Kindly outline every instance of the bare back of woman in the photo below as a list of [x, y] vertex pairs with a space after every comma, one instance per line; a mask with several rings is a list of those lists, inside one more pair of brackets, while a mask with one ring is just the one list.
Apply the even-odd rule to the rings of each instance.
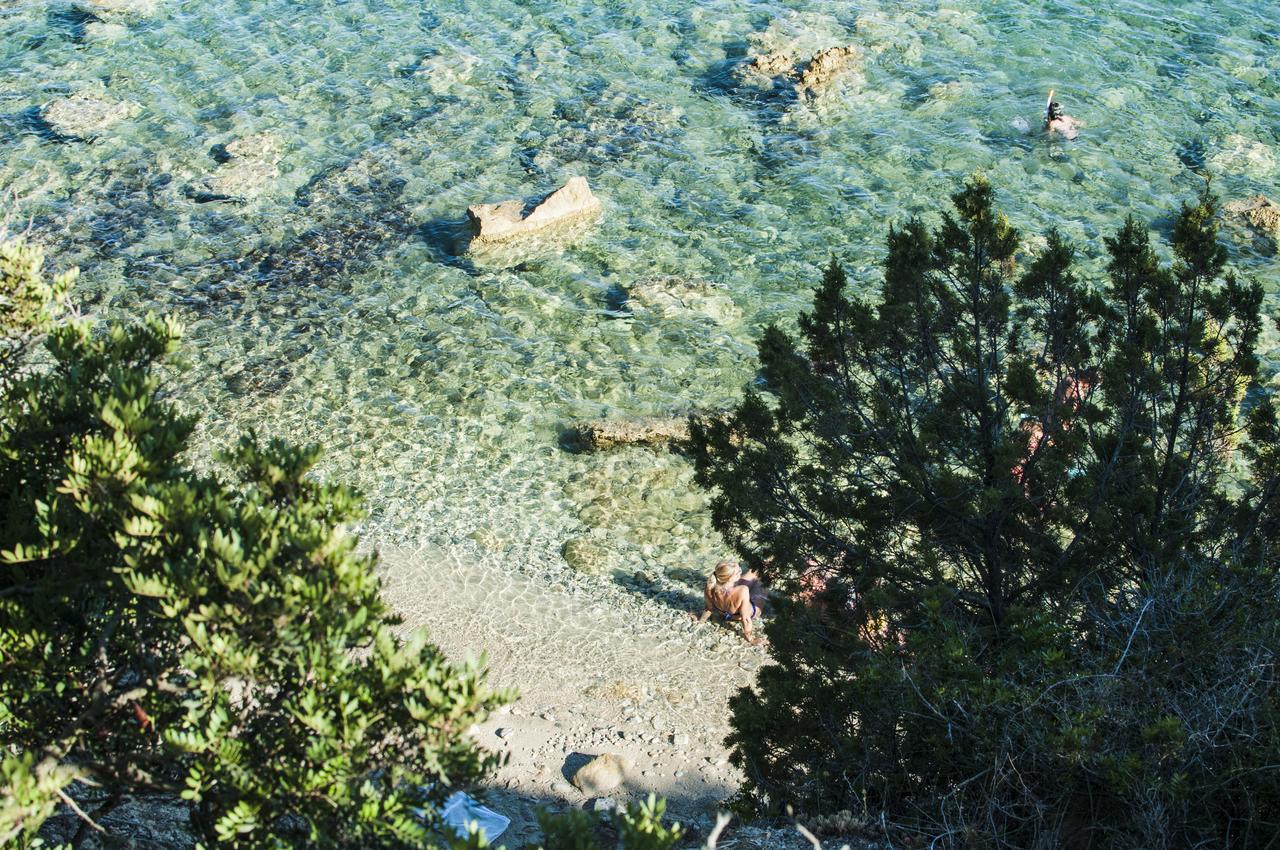
[[704, 622], [712, 616], [718, 616], [726, 621], [737, 621], [742, 623], [744, 637], [751, 643], [759, 643], [760, 639], [753, 634], [752, 621], [762, 615], [765, 592], [758, 577], [752, 572], [743, 573], [736, 561], [726, 560], [719, 563], [707, 581], [704, 591], [704, 609], [700, 616], [695, 617], [696, 622]]

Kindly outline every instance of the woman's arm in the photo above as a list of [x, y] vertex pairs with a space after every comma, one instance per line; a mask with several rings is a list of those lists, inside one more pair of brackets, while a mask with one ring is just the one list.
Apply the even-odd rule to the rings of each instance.
[[696, 623], [703, 623], [709, 618], [712, 612], [712, 606], [709, 591], [704, 588], [704, 609], [700, 615], [691, 615]]

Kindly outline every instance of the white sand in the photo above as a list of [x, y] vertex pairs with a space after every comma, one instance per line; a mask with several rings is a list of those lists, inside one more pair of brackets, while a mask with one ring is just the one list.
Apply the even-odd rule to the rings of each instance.
[[514, 820], [502, 842], [515, 847], [536, 835], [534, 812], [538, 805], [584, 804], [590, 802], [568, 783], [573, 771], [590, 756], [608, 751], [626, 756], [633, 764], [627, 781], [610, 795], [616, 800], [643, 799], [650, 791], [668, 797], [668, 811], [686, 823], [706, 825], [711, 812], [738, 787], [737, 771], [727, 763], [728, 697], [752, 680], [766, 653], [745, 643], [737, 626], [694, 625], [685, 609], [598, 578], [569, 579], [552, 585], [503, 567], [497, 556], [433, 547], [415, 550], [381, 548], [385, 596], [410, 627], [427, 626], [432, 639], [455, 659], [486, 652], [492, 685], [518, 687], [520, 700], [475, 730], [482, 746], [507, 753], [509, 760], [492, 782], [491, 804]]

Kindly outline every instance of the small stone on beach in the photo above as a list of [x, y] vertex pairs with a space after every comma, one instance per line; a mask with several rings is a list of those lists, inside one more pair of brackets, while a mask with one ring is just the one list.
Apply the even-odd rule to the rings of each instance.
[[630, 765], [624, 756], [612, 753], [606, 753], [596, 757], [578, 769], [573, 776], [573, 785], [585, 794], [592, 796], [604, 794], [621, 784]]

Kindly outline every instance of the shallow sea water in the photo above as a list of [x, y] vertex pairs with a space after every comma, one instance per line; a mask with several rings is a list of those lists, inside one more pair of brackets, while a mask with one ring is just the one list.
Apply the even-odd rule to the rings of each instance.
[[[1089, 3], [1036, 0], [908, 0], [904, 2], [623, 2], [159, 0], [147, 14], [92, 16], [73, 3], [0, 0], [0, 179], [62, 265], [80, 265], [86, 309], [109, 318], [173, 311], [188, 325], [186, 367], [172, 379], [185, 404], [200, 413], [204, 455], [248, 427], [326, 446], [323, 471], [358, 486], [370, 499], [370, 528], [382, 537], [486, 553], [485, 563], [557, 573], [566, 540], [595, 554], [605, 576], [646, 569], [684, 588], [722, 552], [683, 458], [641, 450], [578, 456], [562, 448], [564, 428], [581, 419], [675, 414], [729, 405], [754, 375], [754, 335], [769, 321], [792, 322], [834, 252], [861, 286], [873, 287], [887, 223], [938, 211], [968, 173], [984, 171], [998, 187], [1007, 212], [1029, 237], [1056, 226], [1096, 265], [1102, 237], [1128, 213], [1163, 227], [1176, 204], [1197, 194], [1207, 171], [1223, 198], [1280, 194], [1280, 4], [1252, 0]], [[468, 204], [545, 194], [573, 174], [585, 174], [606, 208], [602, 219], [569, 242], [486, 256], [467, 255], [461, 235]], [[863, 77], [812, 104], [735, 87], [731, 68], [759, 41], [807, 54], [830, 45], [857, 44], [864, 53]], [[197, 203], [190, 188], [215, 171], [214, 146], [268, 131], [281, 140], [280, 174], [256, 200]], [[618, 317], [619, 294], [635, 281], [658, 275], [697, 277], [726, 286], [740, 317], [721, 322], [696, 312]], [[54, 138], [37, 118], [41, 104], [77, 91], [138, 104], [140, 111], [91, 142]], [[1036, 122], [1049, 87], [1086, 128], [1078, 142], [1047, 141], [1016, 126]], [[1236, 265], [1280, 293], [1280, 260], [1237, 239]], [[1280, 361], [1275, 333], [1268, 334], [1269, 363]]]

